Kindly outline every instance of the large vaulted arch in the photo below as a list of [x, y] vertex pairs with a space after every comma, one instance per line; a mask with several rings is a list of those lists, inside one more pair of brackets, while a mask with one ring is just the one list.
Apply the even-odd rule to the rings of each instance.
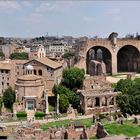
[[112, 57], [110, 51], [106, 48], [102, 46], [94, 46], [89, 50], [88, 51], [86, 55], [86, 62], [87, 72], [85, 73], [92, 75], [99, 75], [103, 73], [112, 73]]
[[140, 71], [139, 67], [140, 67], [139, 61], [140, 59], [139, 50], [135, 47], [131, 45], [126, 45], [124, 46], [118, 51], [117, 56], [117, 66], [118, 72], [138, 72]]

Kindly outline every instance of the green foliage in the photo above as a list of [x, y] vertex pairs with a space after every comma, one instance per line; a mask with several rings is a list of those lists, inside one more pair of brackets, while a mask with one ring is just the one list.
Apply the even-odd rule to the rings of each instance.
[[137, 77], [134, 81], [128, 80], [121, 80], [117, 83], [116, 90], [117, 91], [121, 91], [122, 93], [117, 96], [117, 103], [121, 110], [123, 114], [127, 113], [132, 114], [139, 114], [140, 112], [140, 79], [138, 78]]
[[15, 93], [10, 86], [8, 89], [6, 89], [3, 95], [3, 99], [4, 105], [6, 108], [12, 108], [12, 106], [15, 101]]
[[45, 113], [43, 112], [35, 112], [35, 117], [38, 118], [43, 118], [45, 115]]
[[132, 86], [133, 82], [131, 80], [127, 79], [123, 79], [119, 80], [115, 88], [115, 91], [119, 91], [123, 93], [127, 93], [130, 87]]
[[1, 50], [0, 52], [0, 56], [1, 58], [5, 57], [5, 55]]
[[58, 85], [58, 86], [55, 85], [53, 89], [53, 91], [55, 94], [59, 94], [59, 95], [63, 94], [67, 96], [69, 103], [72, 104], [73, 107], [77, 108], [80, 103], [80, 100], [78, 95], [74, 92], [62, 85]]
[[28, 53], [24, 52], [20, 53], [16, 52], [14, 54], [13, 52], [10, 56], [11, 59], [15, 59], [28, 60]]
[[27, 113], [24, 111], [19, 111], [21, 112], [17, 112], [16, 116], [19, 118], [27, 118]]
[[60, 112], [62, 113], [66, 113], [69, 106], [69, 104], [68, 97], [66, 95], [62, 94], [60, 96], [59, 103], [60, 101], [59, 108]]
[[62, 57], [66, 59], [69, 59], [73, 57], [74, 55], [74, 53], [70, 52], [66, 52]]
[[83, 88], [81, 87], [83, 86], [84, 74], [85, 74], [83, 69], [79, 69], [79, 68], [74, 67], [69, 69], [64, 70], [63, 75], [63, 83], [62, 81], [63, 85], [64, 85], [70, 89], [72, 90], [77, 89]]

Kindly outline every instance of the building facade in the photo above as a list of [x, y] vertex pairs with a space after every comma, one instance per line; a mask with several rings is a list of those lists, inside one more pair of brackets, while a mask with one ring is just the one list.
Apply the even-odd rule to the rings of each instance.
[[43, 45], [39, 44], [38, 45], [34, 45], [32, 46], [29, 54], [29, 58], [31, 59], [35, 58], [39, 58], [46, 57], [46, 53]]

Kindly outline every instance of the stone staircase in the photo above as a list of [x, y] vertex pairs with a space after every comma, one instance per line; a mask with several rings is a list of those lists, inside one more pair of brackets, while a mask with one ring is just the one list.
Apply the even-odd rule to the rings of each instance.
[[27, 116], [27, 118], [28, 120], [34, 118], [35, 112], [34, 110], [26, 110]]

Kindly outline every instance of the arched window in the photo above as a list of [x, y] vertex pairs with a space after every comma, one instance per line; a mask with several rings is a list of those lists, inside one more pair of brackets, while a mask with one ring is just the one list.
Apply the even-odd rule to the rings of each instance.
[[95, 100], [95, 106], [98, 107], [100, 106], [100, 101], [99, 97], [96, 97]]
[[97, 60], [102, 60], [103, 54], [102, 55], [102, 51], [103, 50], [99, 49], [97, 51]]
[[34, 75], [36, 75], [37, 74], [35, 69], [34, 71]]
[[93, 60], [95, 59], [95, 51], [92, 49], [90, 49], [89, 52], [90, 59]]
[[38, 71], [39, 75], [42, 75], [42, 70], [40, 70]]

